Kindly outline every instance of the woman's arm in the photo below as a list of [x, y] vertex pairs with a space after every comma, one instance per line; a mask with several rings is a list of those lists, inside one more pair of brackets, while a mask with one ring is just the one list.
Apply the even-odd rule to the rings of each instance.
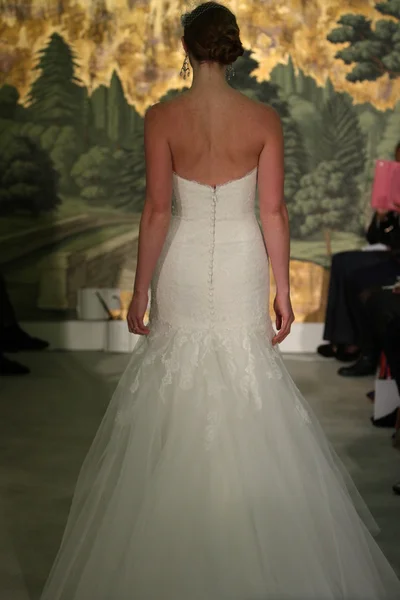
[[382, 243], [381, 224], [385, 222], [388, 217], [388, 213], [384, 211], [376, 211], [373, 215], [371, 222], [366, 233], [366, 238], [369, 244], [375, 244]]
[[148, 301], [148, 292], [156, 265], [164, 244], [168, 230], [171, 214], [172, 184], [172, 162], [162, 105], [155, 105], [146, 113], [144, 127], [145, 154], [146, 168], [146, 191], [145, 202], [140, 225], [137, 268], [135, 278], [133, 299], [128, 314], [128, 323], [130, 330], [142, 334], [148, 333], [148, 329], [144, 325], [143, 321]]
[[367, 241], [371, 244], [382, 244], [391, 249], [397, 249], [400, 245], [400, 232], [399, 219], [395, 211], [381, 212], [376, 211], [367, 232]]
[[284, 143], [281, 123], [278, 114], [271, 109], [267, 109], [265, 116], [265, 143], [259, 159], [258, 185], [261, 223], [266, 246], [271, 263], [277, 289], [275, 302], [276, 322], [279, 332], [274, 341], [279, 344], [288, 334], [294, 318], [290, 300], [290, 282], [289, 275], [290, 245], [289, 222], [287, 209], [284, 199]]

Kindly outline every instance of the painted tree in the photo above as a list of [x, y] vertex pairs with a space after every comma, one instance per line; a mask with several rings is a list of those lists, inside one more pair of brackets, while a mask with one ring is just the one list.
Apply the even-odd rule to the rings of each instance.
[[79, 191], [82, 198], [95, 205], [111, 205], [113, 200], [113, 184], [115, 177], [117, 163], [113, 152], [108, 147], [94, 146], [86, 153], [82, 154], [72, 168], [71, 175]]
[[306, 171], [313, 170], [321, 160], [320, 147], [321, 139], [324, 126], [321, 114], [316, 108], [314, 104], [300, 96], [296, 94], [291, 96], [288, 101], [291, 116], [297, 127], [302, 138], [302, 144], [304, 147], [304, 154], [306, 158]]
[[[370, 222], [372, 210], [370, 206], [370, 202], [376, 159], [381, 156], [385, 158], [386, 156], [380, 152], [380, 148], [383, 130], [388, 116], [369, 104], [358, 107], [358, 115], [360, 126], [365, 138], [365, 152], [366, 156], [365, 165], [360, 188], [360, 212], [363, 217], [365, 226]], [[390, 149], [390, 158], [392, 158], [395, 144]], [[398, 124], [400, 127], [400, 118]]]
[[119, 147], [124, 136], [124, 131], [128, 114], [128, 106], [121, 81], [116, 71], [113, 71], [108, 91], [107, 106], [107, 129], [108, 139], [112, 142], [115, 147]]
[[35, 216], [45, 212], [52, 212], [60, 203], [60, 199], [57, 194], [58, 177], [48, 153], [44, 150], [30, 138], [12, 134], [6, 140], [2, 138], [0, 145], [0, 214], [12, 214], [20, 212], [27, 212]]
[[319, 110], [324, 100], [324, 89], [319, 86], [313, 77], [306, 75], [302, 69], [298, 69], [296, 80], [296, 94], [305, 100], [309, 101], [311, 103]]
[[113, 188], [113, 203], [116, 207], [135, 212], [141, 212], [144, 205], [146, 184], [145, 173], [144, 150], [143, 135], [137, 134], [133, 142], [133, 146], [128, 149], [121, 149], [116, 153], [117, 165], [116, 164], [115, 182]]
[[274, 84], [269, 81], [263, 81], [256, 84], [255, 91], [255, 97], [260, 101], [274, 108], [282, 119], [290, 117], [290, 113], [289, 106], [286, 100], [281, 97], [280, 92], [279, 86]]
[[73, 52], [61, 35], [53, 33], [46, 47], [39, 52], [39, 60], [34, 69], [41, 72], [32, 85], [28, 98], [30, 110], [35, 121], [45, 123], [64, 125], [71, 125], [79, 127], [82, 113], [82, 96], [80, 82], [75, 73], [77, 64]]
[[346, 178], [339, 163], [334, 161], [322, 161], [313, 172], [304, 176], [300, 183], [300, 188], [296, 195], [296, 202], [293, 209], [300, 223], [299, 230], [301, 237], [307, 237], [324, 231], [328, 247], [330, 243], [330, 237], [332, 230], [345, 230], [348, 222], [349, 208]]
[[71, 176], [71, 171], [82, 150], [82, 140], [74, 127], [68, 126], [61, 127], [54, 125], [45, 130], [40, 139], [40, 144], [43, 149], [47, 151], [59, 176], [59, 187], [61, 192], [67, 193], [72, 191], [73, 183]]
[[300, 222], [295, 209], [296, 201], [296, 195], [299, 189], [300, 181], [304, 177], [308, 170], [308, 157], [305, 148], [302, 135], [297, 125], [293, 119], [289, 118], [282, 118], [285, 144], [285, 172], [284, 193], [289, 215], [292, 235], [295, 237], [300, 237]]
[[335, 161], [346, 180], [346, 190], [345, 194], [348, 200], [348, 207], [347, 222], [355, 232], [363, 226], [363, 217], [360, 211], [360, 185], [366, 162], [366, 154], [365, 149], [366, 139], [361, 129], [358, 117], [353, 105], [351, 97], [347, 94], [341, 94], [335, 93], [327, 102], [322, 112], [324, 129], [321, 137], [320, 154], [322, 161]]
[[105, 131], [107, 130], [108, 114], [107, 99], [108, 101], [108, 88], [104, 85], [99, 85], [93, 92], [90, 97], [90, 101], [93, 118], [93, 125], [96, 130]]
[[395, 148], [400, 141], [400, 102], [398, 102], [392, 112], [388, 116], [384, 127], [383, 134], [377, 149], [377, 157], [392, 160], [394, 156]]
[[89, 150], [87, 149], [96, 142], [93, 138], [94, 124], [94, 117], [88, 89], [85, 86], [82, 90], [82, 108], [81, 113], [82, 119], [82, 150]]
[[322, 100], [323, 98], [323, 104], [322, 109], [327, 103], [327, 102], [331, 101], [334, 96], [336, 95], [336, 91], [330, 78], [328, 77], [326, 80], [325, 85], [323, 89]]
[[354, 14], [343, 15], [338, 22], [339, 27], [332, 30], [326, 38], [333, 44], [347, 44], [347, 46], [337, 52], [336, 57], [341, 60], [347, 65], [354, 65], [351, 71], [346, 75], [346, 79], [351, 82], [367, 81], [375, 81], [384, 75], [388, 75], [391, 80], [400, 76], [400, 0], [391, 0], [376, 3], [375, 8], [379, 14], [392, 18], [378, 20], [373, 27], [371, 20], [362, 15]]
[[126, 116], [123, 131], [121, 139], [121, 145], [123, 148], [130, 147], [133, 145], [136, 145], [136, 141], [137, 136], [143, 137], [143, 132], [144, 122], [143, 118], [137, 111], [135, 107], [131, 105], [127, 105]]
[[287, 98], [293, 94], [298, 93], [297, 84], [297, 78], [295, 68], [292, 57], [289, 56], [287, 64], [277, 64], [272, 70], [270, 75], [270, 79], [274, 84], [278, 85], [281, 90], [284, 97]]
[[357, 115], [354, 109], [351, 97], [346, 94], [342, 94], [334, 93], [326, 103], [322, 112], [324, 128], [322, 135], [320, 151], [322, 159], [329, 161], [336, 160], [340, 166], [343, 173], [349, 178], [353, 178], [359, 175], [363, 170], [365, 163], [365, 137], [362, 133]]
[[0, 89], [0, 118], [13, 120], [15, 118], [17, 111], [19, 97], [19, 93], [17, 89], [11, 85], [5, 84]]

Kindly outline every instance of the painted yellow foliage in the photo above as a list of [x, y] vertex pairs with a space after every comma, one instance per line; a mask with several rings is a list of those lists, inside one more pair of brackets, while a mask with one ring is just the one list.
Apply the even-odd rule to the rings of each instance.
[[[297, 322], [323, 322], [325, 313], [329, 280], [329, 270], [325, 269], [319, 265], [310, 262], [306, 262], [295, 260], [290, 260], [290, 274], [291, 296]], [[272, 314], [273, 301], [275, 294], [275, 285], [273, 279], [272, 270], [271, 273], [271, 281], [270, 310]]]
[[[39, 51], [54, 31], [61, 33], [74, 49], [79, 64], [78, 75], [91, 90], [101, 84], [108, 84], [112, 71], [117, 68], [129, 100], [141, 111], [154, 102], [170, 88], [183, 86], [178, 74], [184, 54], [180, 46], [180, 14], [195, 4], [182, 0], [0, 0], [0, 84], [6, 82], [16, 86], [24, 97], [35, 74], [32, 70]], [[342, 13], [357, 12], [373, 19], [382, 18], [375, 10], [373, 0], [285, 0], [227, 0], [226, 4], [236, 12], [245, 45], [253, 50], [261, 66], [257, 75], [260, 79], [266, 78], [276, 63], [285, 63], [291, 53], [294, 64], [323, 84], [329, 75], [338, 91], [348, 90], [358, 102], [370, 101], [380, 108], [392, 107], [400, 96], [400, 82], [382, 78], [378, 81], [353, 84], [345, 80], [346, 66], [334, 58], [337, 48], [325, 39]]]

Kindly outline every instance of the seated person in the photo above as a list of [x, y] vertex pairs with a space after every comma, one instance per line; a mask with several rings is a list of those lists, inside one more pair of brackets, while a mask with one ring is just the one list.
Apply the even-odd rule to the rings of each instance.
[[31, 336], [21, 329], [16, 318], [10, 299], [8, 295], [5, 282], [3, 277], [0, 272], [0, 376], [9, 375], [20, 375], [29, 373], [29, 369], [25, 366], [4, 356], [4, 353], [12, 353], [20, 351], [27, 351], [42, 350], [48, 347], [48, 343], [37, 338]]
[[[391, 376], [395, 381], [400, 395], [400, 283], [394, 285], [392, 290], [386, 289], [371, 290], [369, 294], [365, 298], [365, 311], [368, 316], [370, 329], [378, 346], [385, 355], [391, 372]], [[395, 424], [397, 435], [400, 428], [400, 412], [397, 408], [397, 420], [394, 414]], [[393, 491], [400, 496], [400, 481], [393, 485]]]
[[[388, 310], [386, 311], [391, 315], [386, 324], [386, 328], [383, 335], [382, 342], [382, 346], [388, 362], [391, 372], [391, 374], [396, 383], [400, 395], [400, 284], [393, 289], [392, 311]], [[400, 495], [400, 481], [394, 484], [393, 490], [395, 494]], [[396, 434], [398, 435], [400, 424], [400, 410], [397, 411]]]
[[378, 266], [361, 269], [355, 272], [349, 286], [348, 295], [352, 297], [351, 308], [354, 322], [357, 323], [360, 349], [360, 355], [358, 359], [353, 365], [340, 368], [338, 372], [341, 376], [349, 377], [369, 375], [375, 373], [382, 348], [377, 344], [372, 331], [369, 314], [365, 309], [366, 305], [364, 296], [368, 297], [370, 288], [374, 288], [394, 285], [400, 278], [400, 205], [399, 213], [391, 213], [395, 216], [389, 223], [385, 220], [380, 223], [386, 228], [391, 236], [390, 245], [391, 249], [387, 261], [383, 262]]
[[[375, 213], [367, 233], [367, 239], [370, 244], [382, 244], [387, 247], [389, 251], [373, 250], [367, 252], [360, 250], [342, 252], [334, 255], [332, 259], [330, 282], [324, 332], [324, 339], [330, 343], [319, 346], [317, 350], [319, 354], [325, 357], [334, 357], [343, 362], [355, 361], [360, 355], [360, 336], [364, 326], [364, 322], [360, 317], [360, 290], [377, 285], [390, 285], [398, 274], [398, 264], [389, 249], [400, 245], [400, 232], [399, 213], [393, 211], [387, 213]], [[376, 352], [369, 359], [360, 363], [351, 375], [365, 375], [373, 373], [376, 367]], [[400, 162], [400, 143], [396, 146], [395, 159]], [[342, 376], [351, 374], [341, 371]]]

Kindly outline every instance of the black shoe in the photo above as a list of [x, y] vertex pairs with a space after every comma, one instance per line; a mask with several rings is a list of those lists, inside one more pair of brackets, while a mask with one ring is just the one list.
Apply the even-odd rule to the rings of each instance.
[[397, 495], [400, 495], [400, 481], [395, 484], [394, 484], [392, 488], [394, 493]]
[[335, 355], [335, 357], [339, 362], [350, 363], [348, 362], [353, 362], [358, 360], [360, 356], [360, 351], [358, 350], [354, 352], [349, 352], [343, 349], [343, 347], [339, 346], [337, 351]]
[[317, 349], [317, 353], [325, 358], [335, 358], [341, 362], [354, 362], [360, 356], [360, 352], [358, 350], [355, 352], [346, 352], [346, 346], [343, 346], [343, 344], [340, 344], [335, 348], [333, 344], [321, 344]]
[[333, 345], [329, 343], [325, 344], [324, 344], [317, 347], [317, 353], [325, 358], [333, 358], [336, 356], [336, 352], [334, 349]]
[[5, 353], [9, 352], [12, 353], [20, 351], [38, 351], [46, 349], [49, 345], [49, 343], [43, 340], [31, 336], [17, 326], [5, 328], [2, 332], [1, 330], [0, 341], [0, 350]]
[[392, 442], [392, 446], [395, 448], [399, 448], [400, 444], [400, 430], [396, 430], [392, 435], [391, 438]]
[[354, 364], [348, 367], [341, 367], [338, 371], [338, 375], [345, 377], [361, 377], [373, 375], [376, 373], [377, 367], [377, 361], [371, 357], [362, 355]]
[[375, 401], [375, 390], [373, 390], [371, 391], [366, 394], [367, 398], [373, 402]]
[[398, 407], [395, 410], [385, 416], [378, 419], [373, 419], [375, 418], [371, 417], [371, 421], [372, 423], [375, 427], [384, 428], [394, 428], [396, 424], [398, 411]]
[[25, 366], [15, 361], [10, 360], [2, 355], [0, 355], [0, 376], [12, 376], [29, 374], [30, 370]]

